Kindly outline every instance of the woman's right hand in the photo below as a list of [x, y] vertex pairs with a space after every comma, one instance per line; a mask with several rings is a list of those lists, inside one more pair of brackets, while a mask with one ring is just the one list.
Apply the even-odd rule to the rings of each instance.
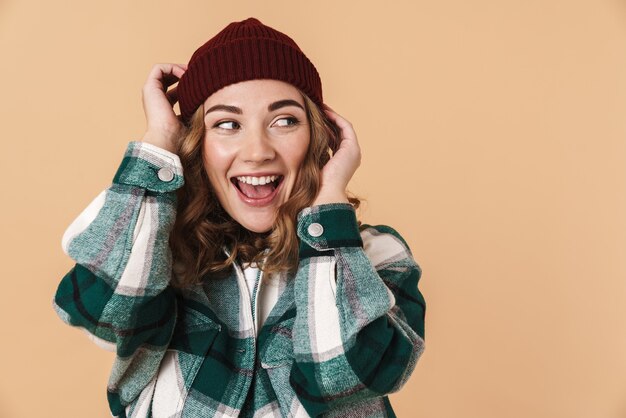
[[178, 101], [177, 86], [168, 91], [169, 87], [177, 82], [187, 69], [187, 65], [182, 64], [162, 63], [153, 66], [145, 83], [142, 90], [142, 101], [147, 123], [147, 129], [142, 140], [143, 141], [165, 149], [171, 152], [176, 152], [176, 140], [183, 126], [173, 109], [174, 104]]

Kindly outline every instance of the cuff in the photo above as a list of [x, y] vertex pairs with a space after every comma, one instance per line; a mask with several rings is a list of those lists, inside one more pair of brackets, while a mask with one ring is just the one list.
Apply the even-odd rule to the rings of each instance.
[[299, 251], [300, 259], [318, 255], [329, 255], [325, 251], [341, 247], [363, 247], [363, 243], [358, 226], [354, 207], [347, 203], [330, 203], [303, 208], [297, 215], [297, 233], [300, 239], [300, 246]]
[[148, 143], [137, 141], [132, 141], [128, 145], [123, 159], [113, 179], [113, 183], [141, 187], [151, 191], [160, 192], [169, 192], [180, 188], [184, 183], [182, 168], [179, 156], [169, 151]]

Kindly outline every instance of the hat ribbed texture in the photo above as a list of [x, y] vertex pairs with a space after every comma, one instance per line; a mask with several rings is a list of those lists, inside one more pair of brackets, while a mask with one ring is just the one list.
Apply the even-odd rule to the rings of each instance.
[[239, 22], [232, 22], [216, 35], [195, 51], [189, 62], [187, 70], [178, 82], [178, 97], [182, 118], [186, 123], [198, 107], [214, 92], [230, 84], [253, 79], [274, 79], [289, 83], [297, 87], [310, 97], [320, 108], [323, 102], [321, 80], [315, 67], [290, 37], [285, 34], [263, 24], [257, 19], [252, 17]]

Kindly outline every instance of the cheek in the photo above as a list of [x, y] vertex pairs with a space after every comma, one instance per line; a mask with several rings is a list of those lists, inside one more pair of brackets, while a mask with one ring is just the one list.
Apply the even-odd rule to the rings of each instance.
[[230, 151], [225, 147], [216, 142], [208, 141], [204, 143], [203, 150], [203, 156], [205, 169], [209, 175], [210, 178], [217, 175], [221, 175], [222, 178], [229, 167], [232, 156], [232, 151]]
[[308, 151], [309, 145], [309, 139], [308, 135], [297, 141], [297, 146], [291, 147], [287, 150], [285, 155], [287, 155], [292, 167], [299, 167], [302, 163]]
[[227, 173], [233, 156], [223, 147], [218, 144], [208, 142], [203, 147], [203, 161], [204, 169], [207, 174], [210, 183], [213, 189], [221, 203], [224, 204], [221, 197], [227, 187], [226, 182]]

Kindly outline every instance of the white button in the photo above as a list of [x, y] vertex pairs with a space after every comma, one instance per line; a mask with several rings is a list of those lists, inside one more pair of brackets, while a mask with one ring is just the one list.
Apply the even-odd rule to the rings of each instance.
[[158, 178], [163, 181], [166, 182], [173, 180], [174, 176], [174, 175], [173, 171], [169, 168], [166, 167], [164, 168], [159, 169], [158, 174]]
[[309, 225], [307, 230], [310, 235], [314, 237], [318, 237], [322, 235], [324, 230], [322, 225], [318, 223], [313, 223]]

